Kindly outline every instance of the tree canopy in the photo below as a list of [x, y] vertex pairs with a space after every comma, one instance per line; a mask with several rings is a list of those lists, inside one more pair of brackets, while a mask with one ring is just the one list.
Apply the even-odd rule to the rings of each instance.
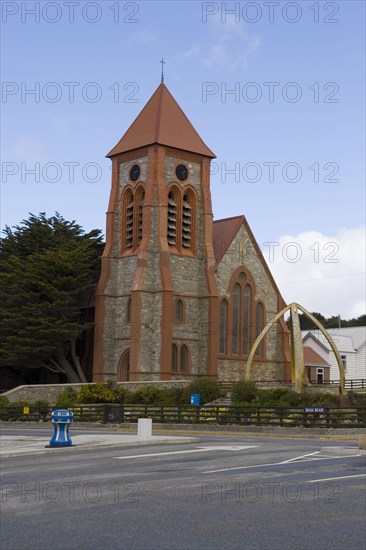
[[86, 380], [80, 364], [78, 345], [84, 334], [92, 327], [92, 323], [83, 321], [82, 311], [93, 292], [99, 277], [100, 256], [103, 246], [100, 230], [93, 230], [87, 234], [75, 221], [66, 221], [59, 213], [47, 218], [45, 213], [41, 213], [37, 216], [30, 214], [29, 218], [13, 228], [6, 227], [0, 247], [1, 302], [0, 313], [2, 328], [0, 339], [0, 366], [9, 366], [17, 368], [37, 368], [44, 367], [53, 372], [63, 373], [69, 382], [82, 382]]
[[[312, 315], [326, 328], [332, 328], [362, 326], [366, 326], [366, 315], [362, 315], [358, 317], [347, 320], [341, 318], [337, 315], [334, 315], [328, 318], [324, 317], [321, 313], [316, 312], [312, 312]], [[301, 330], [310, 330], [316, 328], [313, 322], [304, 314], [299, 315]]]

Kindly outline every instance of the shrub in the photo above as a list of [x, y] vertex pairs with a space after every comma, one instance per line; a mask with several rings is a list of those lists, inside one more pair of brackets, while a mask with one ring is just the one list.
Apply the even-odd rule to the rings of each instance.
[[162, 404], [163, 397], [164, 391], [152, 385], [148, 385], [137, 389], [128, 397], [128, 402], [135, 404], [153, 405], [157, 405]]
[[257, 391], [255, 383], [256, 382], [240, 380], [242, 381], [235, 382], [233, 386], [232, 395], [232, 401], [235, 403], [241, 403], [243, 402], [248, 403], [254, 400], [257, 395]]
[[58, 398], [55, 407], [63, 409], [67, 409], [71, 407], [76, 403], [77, 399], [77, 396], [76, 391], [70, 388], [63, 391], [58, 395]]
[[47, 409], [51, 406], [49, 401], [48, 400], [44, 400], [40, 399], [41, 400], [37, 400], [34, 404], [34, 406], [38, 408]]
[[6, 396], [0, 395], [0, 406], [7, 405], [9, 405], [9, 400]]
[[162, 400], [160, 404], [162, 405], [171, 406], [177, 406], [181, 404], [185, 403], [184, 398], [183, 388], [177, 387], [171, 387], [173, 388], [168, 388], [163, 391], [162, 394]]
[[97, 383], [85, 385], [81, 387], [76, 397], [78, 402], [82, 404], [99, 403], [114, 403], [118, 400], [115, 392], [108, 388], [107, 384], [102, 382]]
[[190, 394], [201, 394], [201, 405], [211, 402], [224, 396], [225, 392], [222, 390], [220, 385], [218, 381], [214, 379], [202, 377], [203, 378], [198, 378], [189, 384], [183, 391], [184, 403], [190, 403]]
[[347, 395], [353, 405], [358, 406], [366, 406], [366, 393], [357, 392], [353, 390], [349, 390], [351, 391], [348, 391]]

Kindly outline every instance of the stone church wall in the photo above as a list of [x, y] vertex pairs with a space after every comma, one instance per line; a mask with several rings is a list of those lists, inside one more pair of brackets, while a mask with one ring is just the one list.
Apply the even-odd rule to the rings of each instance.
[[[186, 165], [190, 171], [187, 185], [194, 188], [196, 195], [195, 224], [196, 231], [195, 236], [196, 253], [194, 257], [183, 256], [171, 253], [170, 260], [171, 279], [173, 284], [174, 298], [180, 297], [184, 301], [185, 314], [184, 323], [173, 324], [173, 341], [186, 344], [190, 349], [191, 374], [206, 374], [208, 302], [207, 297], [208, 289], [205, 275], [206, 265], [206, 260], [204, 256], [204, 244], [202, 208], [201, 171], [200, 164], [183, 159], [167, 156], [166, 161], [166, 168], [165, 175], [167, 183], [176, 181], [175, 170], [176, 165], [181, 163]], [[184, 189], [185, 183], [180, 186]]]
[[[243, 225], [239, 230], [217, 268], [216, 276], [219, 296], [230, 298], [229, 283], [234, 271], [241, 266], [247, 269], [253, 277], [256, 287], [256, 292], [253, 296], [253, 300], [261, 300], [265, 306], [266, 317], [265, 324], [269, 322], [278, 312], [277, 305], [278, 299], [277, 294], [260, 259], [248, 233]], [[283, 369], [280, 331], [280, 327], [276, 326], [267, 335], [265, 341], [266, 361], [252, 361], [252, 378], [259, 380], [280, 380], [283, 376]], [[246, 359], [229, 358], [219, 357], [218, 377], [222, 380], [236, 380], [244, 376], [246, 367]], [[221, 243], [223, 247], [226, 243]]]

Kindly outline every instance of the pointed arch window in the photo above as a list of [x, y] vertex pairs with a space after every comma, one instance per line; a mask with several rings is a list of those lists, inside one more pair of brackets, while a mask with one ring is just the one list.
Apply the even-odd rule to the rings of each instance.
[[168, 219], [167, 236], [168, 244], [171, 246], [177, 246], [177, 221], [178, 199], [176, 190], [171, 190], [168, 195]]
[[132, 308], [132, 301], [130, 297], [127, 302], [126, 313], [126, 320], [129, 324], [131, 322]]
[[[256, 307], [256, 339], [264, 328], [264, 309], [263, 304], [259, 302]], [[256, 355], [261, 356], [264, 354], [264, 339], [262, 339], [256, 351]]]
[[222, 299], [220, 305], [220, 318], [219, 341], [219, 353], [227, 354], [227, 342], [228, 320], [228, 304], [226, 299]]
[[168, 245], [176, 248], [179, 252], [183, 251], [194, 250], [195, 234], [195, 195], [192, 189], [181, 190], [174, 186], [169, 189], [167, 200], [167, 237]]
[[178, 350], [176, 344], [173, 344], [172, 347], [172, 371], [173, 373], [177, 373], [178, 371]]
[[181, 299], [177, 299], [175, 305], [175, 321], [178, 323], [182, 323], [184, 320], [184, 304], [182, 300]]
[[232, 304], [232, 354], [239, 354], [239, 344], [240, 324], [240, 320], [241, 298], [241, 288], [239, 284], [235, 284], [233, 289]]
[[242, 351], [245, 355], [249, 354], [251, 345], [251, 325], [252, 297], [252, 291], [250, 285], [246, 284], [243, 289], [242, 300], [242, 313], [243, 317], [242, 324]]
[[142, 239], [143, 223], [143, 214], [144, 198], [145, 194], [144, 190], [141, 188], [137, 191], [136, 196], [137, 218], [137, 245], [139, 245]]
[[[240, 267], [233, 275], [230, 282], [231, 295], [229, 302], [223, 299], [220, 304], [219, 317], [220, 315], [219, 336], [219, 353], [229, 355], [246, 357], [249, 355], [257, 334], [259, 334], [264, 327], [265, 311], [265, 306], [260, 300], [256, 300], [256, 287], [254, 279], [248, 270]], [[265, 355], [265, 345], [261, 345], [257, 354], [264, 358]], [[227, 318], [227, 330], [226, 327], [226, 316]]]
[[189, 194], [185, 194], [183, 197], [182, 212], [182, 246], [185, 248], [191, 248], [192, 238], [192, 233], [191, 235], [192, 227], [192, 213], [191, 198]]
[[172, 347], [172, 374], [184, 374], [189, 372], [190, 361], [189, 358], [189, 347], [185, 344], [180, 345], [173, 342]]
[[143, 211], [145, 191], [142, 187], [140, 187], [135, 191], [129, 188], [125, 192], [122, 201], [123, 214], [122, 219], [122, 247], [123, 251], [133, 251], [137, 249], [142, 239], [143, 227]]
[[133, 237], [134, 215], [134, 199], [132, 191], [127, 191], [125, 198], [125, 206], [126, 210], [125, 217], [125, 249], [129, 249], [133, 247]]
[[180, 351], [180, 359], [179, 370], [181, 373], [185, 373], [188, 372], [188, 349], [186, 345], [182, 345]]

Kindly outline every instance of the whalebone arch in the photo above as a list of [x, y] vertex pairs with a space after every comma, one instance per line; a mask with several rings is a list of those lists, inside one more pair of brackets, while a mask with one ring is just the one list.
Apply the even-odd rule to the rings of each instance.
[[339, 352], [333, 340], [323, 325], [308, 311], [302, 306], [294, 302], [282, 309], [263, 329], [256, 339], [251, 349], [247, 362], [245, 379], [251, 380], [251, 365], [257, 350], [265, 336], [275, 323], [289, 311], [291, 318], [290, 328], [291, 352], [291, 380], [295, 385], [295, 391], [302, 394], [304, 386], [308, 383], [307, 382], [303, 354], [303, 345], [301, 335], [301, 328], [298, 313], [298, 309], [309, 318], [318, 328], [322, 333], [328, 342], [335, 356], [338, 365], [340, 377], [339, 390], [340, 395], [344, 395], [345, 389], [345, 375], [343, 363]]

